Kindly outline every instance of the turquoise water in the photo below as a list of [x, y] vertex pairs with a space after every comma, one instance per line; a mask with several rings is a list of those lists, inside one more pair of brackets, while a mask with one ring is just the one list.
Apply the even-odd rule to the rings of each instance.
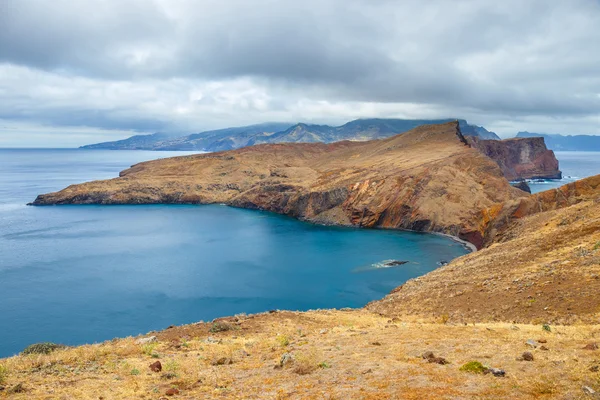
[[[437, 262], [450, 260], [467, 252], [460, 244], [441, 236], [395, 231], [380, 231], [317, 226], [269, 213], [218, 206], [71, 206], [27, 207], [37, 194], [57, 190], [73, 183], [117, 176], [119, 171], [136, 162], [166, 156], [190, 154], [179, 152], [52, 150], [0, 150], [0, 314], [2, 321], [0, 332], [0, 356], [12, 355], [31, 343], [45, 341], [73, 344], [89, 343], [222, 316], [278, 309], [304, 310], [318, 308], [358, 307], [383, 296], [406, 280], [426, 273], [437, 267]], [[382, 261], [392, 259], [411, 261], [399, 267], [382, 268]]]
[[540, 180], [529, 182], [532, 193], [535, 193], [559, 187], [565, 184], [584, 178], [600, 174], [600, 152], [557, 151], [554, 152], [559, 162], [559, 168], [563, 173], [563, 179], [557, 180]]

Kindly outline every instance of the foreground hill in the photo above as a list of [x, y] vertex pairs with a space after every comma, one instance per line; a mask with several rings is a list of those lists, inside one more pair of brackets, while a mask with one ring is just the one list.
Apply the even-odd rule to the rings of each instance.
[[598, 323], [600, 316], [600, 218], [600, 174], [561, 187], [495, 206], [483, 212], [481, 222], [486, 231], [487, 246], [482, 250], [460, 258], [450, 264], [424, 276], [408, 282], [397, 289], [385, 299], [368, 306], [370, 310], [390, 316], [411, 315], [439, 317], [461, 322], [508, 321], [543, 323]]
[[518, 132], [516, 138], [523, 138], [540, 137], [544, 138], [548, 148], [557, 151], [600, 151], [600, 136], [588, 135], [568, 135], [552, 134], [534, 133], [525, 131], [523, 132]]
[[[433, 120], [376, 119], [358, 119], [337, 127], [326, 125], [320, 125], [300, 123], [294, 125], [290, 123], [269, 123], [209, 131], [178, 137], [174, 137], [163, 134], [143, 135], [137, 135], [124, 140], [81, 146], [86, 149], [135, 150], [184, 150], [221, 151], [235, 149], [256, 144], [273, 143], [314, 143], [319, 142], [328, 143], [344, 140], [363, 141], [388, 137], [402, 133], [421, 125], [428, 124], [438, 124], [452, 121], [451, 119]], [[465, 120], [459, 120], [460, 127], [464, 135], [475, 136], [485, 139], [500, 140], [498, 136], [482, 127], [468, 124]]]
[[457, 259], [446, 266], [407, 283], [382, 300], [371, 303], [363, 310], [326, 310], [306, 312], [272, 312], [249, 316], [243, 315], [167, 329], [140, 341], [132, 338], [62, 350], [46, 355], [23, 355], [1, 360], [0, 395], [26, 399], [65, 398], [172, 398], [293, 399], [438, 399], [593, 399], [600, 390], [600, 368], [598, 343], [600, 302], [600, 174], [561, 188], [496, 204], [479, 214], [479, 222], [488, 240], [484, 249]]
[[342, 141], [331, 144], [275, 144], [247, 147], [233, 151], [172, 158], [142, 163], [122, 172], [119, 178], [71, 186], [59, 192], [38, 196], [33, 205], [65, 204], [222, 203], [240, 207], [263, 209], [318, 223], [387, 228], [398, 228], [445, 233], [458, 236], [478, 246], [482, 245], [483, 237], [479, 224], [479, 211], [496, 203], [525, 196], [524, 192], [511, 187], [497, 164], [468, 144], [455, 121], [439, 125], [426, 125], [390, 138], [365, 142]]

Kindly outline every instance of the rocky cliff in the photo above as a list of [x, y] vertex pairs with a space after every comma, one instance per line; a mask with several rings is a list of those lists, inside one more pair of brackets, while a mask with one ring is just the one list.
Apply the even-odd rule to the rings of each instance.
[[497, 164], [468, 145], [456, 121], [443, 124], [422, 126], [400, 135], [385, 139], [366, 142], [338, 142], [331, 144], [273, 144], [254, 146], [226, 152], [172, 158], [142, 163], [122, 172], [119, 178], [71, 186], [59, 192], [38, 196], [33, 205], [63, 204], [222, 203], [240, 207], [263, 209], [318, 223], [388, 228], [398, 228], [447, 233], [463, 238], [478, 246], [484, 244], [480, 221], [480, 211], [498, 203], [525, 196], [524, 192], [510, 186]]
[[562, 175], [556, 158], [553, 151], [547, 149], [543, 137], [529, 138], [517, 138], [498, 141], [494, 140], [482, 140], [475, 137], [468, 137], [469, 144], [478, 149], [484, 154], [496, 161], [509, 181], [510, 180], [527, 179], [560, 179]]

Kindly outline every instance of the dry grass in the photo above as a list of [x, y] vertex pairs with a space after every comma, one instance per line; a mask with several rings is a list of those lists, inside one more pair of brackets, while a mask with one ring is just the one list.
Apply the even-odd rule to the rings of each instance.
[[[389, 399], [398, 398], [490, 398], [533, 399], [583, 395], [582, 385], [600, 389], [600, 374], [589, 369], [598, 363], [599, 351], [582, 350], [587, 343], [600, 338], [600, 325], [554, 326], [549, 333], [539, 325], [519, 325], [517, 330], [506, 324], [455, 325], [409, 319], [393, 321], [362, 310], [299, 313], [285, 312], [245, 317], [237, 321], [235, 330], [211, 334], [211, 324], [198, 324], [174, 328], [158, 333], [159, 340], [150, 351], [146, 345], [138, 345], [130, 338], [56, 351], [47, 355], [17, 356], [0, 361], [5, 369], [5, 390], [0, 391], [0, 398], [11, 396], [18, 399], [77, 398], [88, 399], [157, 398], [173, 387], [179, 389], [181, 398], [329, 399], [340, 398]], [[463, 372], [460, 367], [470, 361], [478, 361], [486, 366], [506, 369], [506, 378]], [[429, 350], [451, 362], [447, 365], [430, 364], [420, 356]], [[526, 339], [546, 339], [549, 351], [531, 350], [525, 345]], [[536, 357], [533, 362], [515, 361], [523, 351], [532, 351]], [[282, 368], [276, 368], [284, 352], [293, 354], [293, 361]], [[161, 361], [163, 369], [160, 373], [151, 372], [148, 366], [157, 360]], [[21, 382], [26, 392], [9, 394], [9, 390]], [[231, 364], [215, 365], [214, 359], [230, 358]], [[289, 343], [285, 347], [280, 344], [284, 335]]]

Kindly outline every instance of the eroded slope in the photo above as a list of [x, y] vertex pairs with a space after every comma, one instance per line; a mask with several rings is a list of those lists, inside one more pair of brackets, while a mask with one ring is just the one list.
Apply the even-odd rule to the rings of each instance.
[[407, 282], [384, 299], [370, 304], [367, 309], [390, 316], [411, 315], [442, 317], [461, 322], [502, 320], [532, 323], [572, 323], [576, 322], [597, 323], [600, 317], [600, 219], [600, 174], [562, 187], [496, 206], [487, 211], [484, 219], [491, 218], [488, 224], [493, 231], [491, 244], [482, 250], [459, 258], [448, 265], [419, 278]]

